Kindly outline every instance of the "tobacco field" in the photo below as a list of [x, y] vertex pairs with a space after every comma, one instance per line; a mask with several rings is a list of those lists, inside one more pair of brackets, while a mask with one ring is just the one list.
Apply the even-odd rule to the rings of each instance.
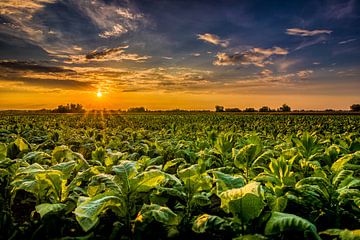
[[250, 240], [273, 239], [360, 239], [360, 116], [310, 115], [256, 115], [207, 113], [175, 114], [127, 114], [119, 115], [99, 114], [0, 115], [0, 239], [207, 239], [245, 239]]

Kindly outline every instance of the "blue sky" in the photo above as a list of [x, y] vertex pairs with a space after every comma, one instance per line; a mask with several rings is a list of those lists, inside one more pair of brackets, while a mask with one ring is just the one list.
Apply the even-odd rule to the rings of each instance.
[[[154, 96], [149, 107], [163, 106], [167, 96], [186, 95], [187, 97], [212, 94], [217, 96], [216, 101], [229, 103], [228, 94], [239, 100], [243, 96], [250, 101], [253, 95], [255, 106], [278, 104], [277, 96], [301, 108], [318, 108], [327, 107], [341, 108], [359, 100], [360, 77], [360, 2], [355, 0], [339, 1], [217, 1], [137, 0], [133, 1], [107, 0], [35, 0], [29, 1], [3, 0], [0, 5], [0, 96], [19, 96], [22, 92], [30, 95], [43, 94], [42, 98], [56, 99], [50, 105], [62, 104], [61, 100], [72, 100], [71, 96], [102, 91], [104, 95], [122, 98], [135, 99], [147, 94], [161, 95], [158, 100]], [[0, 108], [30, 108], [37, 105], [25, 98], [20, 101], [4, 101]], [[199, 107], [211, 108], [213, 101], [202, 101]], [[137, 105], [142, 102], [129, 100], [120, 107]], [[176, 107], [188, 108], [188, 104], [179, 100]], [[47, 106], [44, 100], [32, 98], [34, 102], [43, 102], [39, 106]], [[319, 101], [318, 106], [310, 102]], [[82, 98], [83, 103], [90, 100]]]

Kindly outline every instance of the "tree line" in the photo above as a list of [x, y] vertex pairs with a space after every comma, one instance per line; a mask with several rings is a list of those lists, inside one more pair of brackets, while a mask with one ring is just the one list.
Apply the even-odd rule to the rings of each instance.
[[258, 109], [252, 108], [246, 108], [242, 110], [238, 108], [224, 108], [224, 106], [220, 106], [220, 105], [215, 106], [215, 112], [291, 112], [291, 107], [286, 104], [284, 104], [277, 109], [271, 109], [270, 107], [266, 106], [264, 106]]
[[[251, 108], [246, 108], [242, 110], [239, 108], [225, 108], [224, 106], [218, 105], [215, 106], [215, 112], [291, 112], [291, 107], [286, 104], [284, 104], [277, 109], [273, 109], [267, 106], [263, 106], [259, 109]], [[66, 105], [60, 105], [56, 108], [51, 110], [42, 109], [41, 111], [51, 112], [56, 113], [83, 113], [86, 111], [82, 105], [78, 104], [71, 103]], [[168, 110], [150, 110], [143, 107], [133, 107], [128, 109], [125, 111], [118, 110], [118, 111], [125, 112], [139, 112], [137, 113], [146, 112], [177, 112], [200, 111], [209, 111], [207, 110], [184, 110], [180, 109]], [[350, 111], [360, 112], [360, 104], [354, 104], [350, 106]], [[327, 109], [324, 111], [336, 111], [331, 109]]]

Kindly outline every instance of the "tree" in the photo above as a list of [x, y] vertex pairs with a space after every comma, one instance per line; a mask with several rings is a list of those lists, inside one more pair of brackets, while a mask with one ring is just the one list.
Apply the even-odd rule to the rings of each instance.
[[58, 113], [81, 113], [85, 112], [85, 110], [81, 104], [76, 104], [70, 103], [72, 104], [67, 104], [66, 106], [62, 105], [59, 105], [56, 109], [52, 110], [53, 112]]
[[216, 105], [215, 107], [215, 111], [218, 112], [224, 112], [224, 107], [222, 106]]
[[278, 110], [278, 111], [285, 112], [290, 112], [291, 110], [290, 106], [286, 105], [288, 104], [283, 104]]
[[242, 111], [238, 108], [227, 108], [226, 107], [225, 112], [240, 112]]
[[354, 104], [350, 106], [351, 111], [360, 111], [360, 104]]
[[146, 112], [146, 109], [143, 107], [133, 107], [135, 108], [130, 108], [126, 111], [131, 112]]
[[246, 108], [246, 109], [242, 111], [246, 112], [255, 112], [257, 111], [253, 108]]
[[270, 112], [271, 110], [268, 106], [264, 106], [260, 108], [259, 111], [260, 112]]

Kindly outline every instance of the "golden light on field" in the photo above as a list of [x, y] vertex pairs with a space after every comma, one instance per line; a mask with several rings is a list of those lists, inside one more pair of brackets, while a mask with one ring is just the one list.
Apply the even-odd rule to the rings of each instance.
[[99, 90], [97, 93], [97, 97], [102, 97], [102, 92]]

